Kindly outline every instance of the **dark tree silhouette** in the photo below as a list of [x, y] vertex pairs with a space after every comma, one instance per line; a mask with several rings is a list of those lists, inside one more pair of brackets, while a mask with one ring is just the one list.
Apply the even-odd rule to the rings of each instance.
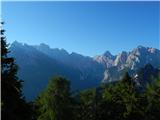
[[6, 42], [6, 39], [4, 35], [5, 30], [2, 29], [3, 22], [2, 24], [1, 22], [1, 98], [2, 116], [2, 120], [29, 120], [30, 118], [30, 113], [29, 106], [25, 101], [22, 95], [22, 81], [18, 79], [17, 74], [18, 67], [17, 66], [14, 62], [14, 58], [8, 56], [9, 51], [8, 50], [8, 46]]

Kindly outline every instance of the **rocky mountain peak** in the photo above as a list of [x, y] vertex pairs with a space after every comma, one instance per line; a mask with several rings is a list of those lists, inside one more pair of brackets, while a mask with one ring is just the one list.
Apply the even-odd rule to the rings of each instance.
[[11, 46], [15, 46], [18, 47], [23, 46], [23, 43], [21, 43], [15, 40], [11, 45]]
[[140, 55], [144, 54], [145, 53], [146, 55], [147, 49], [148, 48], [140, 45], [139, 46], [131, 51], [131, 54]]
[[104, 56], [112, 59], [114, 56], [109, 52], [111, 51], [107, 51], [102, 55]]
[[[24, 85], [25, 90], [24, 93], [26, 95], [33, 93], [32, 97], [35, 97], [42, 88], [47, 84], [47, 80], [50, 76], [55, 75], [61, 75], [65, 76], [72, 81], [73, 85], [77, 85], [76, 87], [82, 88], [87, 87], [91, 87], [96, 85], [100, 82], [106, 83], [121, 80], [123, 76], [126, 71], [131, 75], [135, 75], [135, 71], [144, 66], [146, 67], [142, 69], [142, 72], [134, 77], [140, 85], [145, 83], [149, 77], [148, 74], [152, 72], [155, 77], [157, 70], [152, 69], [155, 67], [160, 66], [160, 52], [158, 49], [140, 46], [136, 48], [129, 52], [122, 51], [119, 55], [114, 56], [108, 51], [101, 55], [94, 57], [89, 57], [73, 52], [70, 55], [66, 50], [57, 48], [50, 48], [49, 45], [42, 43], [36, 46], [23, 44], [16, 41], [11, 44], [10, 50], [12, 51], [10, 55], [16, 58], [16, 60], [21, 69], [20, 77], [24, 78], [29, 84]], [[142, 76], [146, 81], [140, 81]], [[43, 87], [37, 89], [37, 85]], [[35, 79], [35, 75], [38, 80], [32, 81]], [[46, 74], [39, 74], [44, 73]], [[30, 88], [28, 89], [25, 88]]]
[[125, 64], [128, 56], [128, 53], [124, 51], [123, 51], [119, 54], [118, 54], [114, 62], [115, 67], [116, 66], [120, 66]]

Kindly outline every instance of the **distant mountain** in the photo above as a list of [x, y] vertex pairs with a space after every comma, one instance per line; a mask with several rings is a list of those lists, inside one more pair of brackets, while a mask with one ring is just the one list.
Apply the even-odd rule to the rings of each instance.
[[28, 100], [31, 100], [35, 98], [44, 88], [48, 83], [48, 79], [53, 76], [61, 76], [65, 77], [70, 80], [72, 84], [71, 85], [72, 89], [76, 90], [77, 89], [82, 89], [95, 86], [99, 84], [103, 76], [103, 70], [104, 72], [103, 66], [99, 64], [95, 61], [93, 60], [89, 57], [85, 57], [76, 53], [73, 53], [69, 54], [64, 50], [56, 49], [52, 49], [48, 46], [44, 44], [42, 44], [38, 46], [33, 46], [25, 44], [20, 43], [16, 41], [11, 44], [10, 48], [10, 52], [11, 50], [10, 56], [13, 56], [16, 60], [16, 62], [19, 66], [19, 72], [18, 74], [20, 78], [24, 80], [24, 94]]
[[108, 83], [106, 82], [115, 81], [121, 79], [126, 71], [127, 71], [132, 75], [140, 68], [144, 67], [146, 64], [150, 63], [153, 67], [160, 68], [160, 50], [151, 47], [147, 47], [139, 46], [138, 47], [134, 49], [130, 52], [126, 52], [124, 51], [117, 55], [112, 57], [106, 56], [105, 54], [98, 56], [97, 56], [93, 59], [100, 63], [104, 65], [105, 67], [103, 82]]
[[10, 49], [11, 53], [9, 54], [14, 57], [20, 69], [18, 74], [20, 78], [24, 80], [24, 93], [27, 99], [30, 100], [34, 99], [44, 88], [47, 84], [49, 78], [53, 76], [60, 75], [65, 77], [71, 81], [71, 86], [74, 90], [78, 89], [82, 89], [99, 85], [102, 82], [106, 83], [119, 80], [123, 77], [124, 73], [127, 71], [133, 76], [136, 74], [138, 69], [143, 67], [149, 63], [154, 67], [160, 68], [160, 50], [154, 48], [139, 46], [130, 52], [126, 52], [124, 51], [119, 54], [114, 56], [108, 50], [104, 54], [93, 57], [84, 56], [73, 52], [70, 55], [65, 49], [51, 48], [47, 45], [43, 43], [39, 45], [29, 45], [20, 43], [16, 41], [11, 44]]

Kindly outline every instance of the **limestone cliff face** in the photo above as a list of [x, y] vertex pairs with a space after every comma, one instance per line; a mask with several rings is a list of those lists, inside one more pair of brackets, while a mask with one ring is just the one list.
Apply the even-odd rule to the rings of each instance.
[[111, 56], [113, 56], [109, 54], [108, 56], [104, 55], [97, 56], [93, 59], [100, 63], [104, 65], [105, 67], [103, 82], [106, 82], [118, 80], [122, 77], [125, 72], [128, 71], [132, 74], [133, 73], [138, 69], [143, 67], [147, 64], [149, 63], [155, 67], [160, 68], [160, 50], [151, 47], [147, 47], [139, 46], [138, 47], [129, 52], [126, 52], [124, 51], [117, 55], [112, 57], [108, 57]]

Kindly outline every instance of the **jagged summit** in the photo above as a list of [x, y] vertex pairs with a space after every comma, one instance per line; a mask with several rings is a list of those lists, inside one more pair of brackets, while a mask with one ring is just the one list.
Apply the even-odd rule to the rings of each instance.
[[114, 56], [109, 52], [111, 51], [105, 51], [103, 55], [107, 57], [113, 58], [112, 57]]
[[12, 42], [11, 45], [12, 46], [23, 46], [23, 43], [19, 42], [16, 40]]
[[130, 73], [135, 73], [133, 72], [140, 68], [145, 66], [146, 64], [150, 65], [149, 64], [153, 66], [153, 67], [160, 68], [160, 50], [157, 49], [152, 47], [145, 47], [141, 45], [138, 46], [132, 50], [128, 52], [124, 51], [115, 56], [115, 59], [110, 58], [112, 57], [106, 57], [110, 55], [110, 52], [106, 51], [107, 55], [105, 54], [94, 57], [94, 60], [101, 64], [103, 64], [105, 68], [103, 82], [114, 81], [118, 80], [122, 77], [125, 72], [126, 71], [130, 71]]
[[[89, 57], [73, 52], [69, 54], [65, 49], [54, 48], [50, 48], [50, 46], [43, 43], [39, 45], [33, 45], [23, 44], [15, 40], [10, 46], [11, 54], [15, 59], [20, 68], [20, 72], [19, 74], [20, 78], [22, 78], [27, 81], [23, 88], [30, 88], [30, 91], [25, 91], [25, 94], [34, 93], [33, 91], [36, 91], [33, 97], [47, 84], [47, 79], [54, 75], [60, 75], [64, 76], [70, 80], [71, 80], [75, 87], [79, 89], [94, 86], [100, 83], [101, 81], [106, 83], [119, 80], [123, 77], [123, 74], [127, 71], [132, 75], [140, 68], [144, 67], [148, 63], [152, 65], [153, 67], [160, 68], [160, 50], [156, 49], [157, 48], [139, 46], [135, 48], [129, 52], [123, 51], [118, 54], [114, 56], [107, 50], [104, 54], [93, 57]], [[37, 86], [33, 86], [34, 82], [35, 83], [42, 88], [37, 88]], [[147, 69], [152, 68], [148, 66]], [[46, 74], [40, 74], [44, 72]], [[34, 88], [29, 87], [31, 86]]]

